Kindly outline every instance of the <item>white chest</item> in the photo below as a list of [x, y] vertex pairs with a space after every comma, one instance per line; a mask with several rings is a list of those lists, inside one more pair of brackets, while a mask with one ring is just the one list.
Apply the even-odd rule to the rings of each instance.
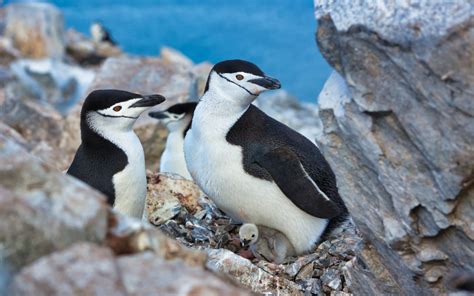
[[141, 218], [143, 213], [146, 195], [146, 176], [144, 155], [143, 148], [137, 136], [132, 132], [114, 136], [114, 141], [117, 146], [124, 151], [127, 156], [128, 162], [127, 166], [120, 172], [114, 175], [113, 181], [115, 192], [115, 198], [114, 209], [123, 214], [134, 217]]

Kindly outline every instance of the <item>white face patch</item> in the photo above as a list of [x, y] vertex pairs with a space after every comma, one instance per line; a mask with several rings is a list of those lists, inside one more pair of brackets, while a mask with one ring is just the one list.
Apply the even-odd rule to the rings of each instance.
[[96, 112], [104, 116], [109, 117], [120, 117], [124, 118], [137, 119], [142, 112], [149, 108], [147, 107], [129, 107], [137, 102], [141, 100], [141, 98], [135, 98], [137, 99], [132, 99], [115, 104], [106, 109], [102, 109], [97, 111]]
[[217, 97], [224, 98], [228, 98], [242, 105], [248, 105], [254, 101], [259, 94], [267, 90], [266, 88], [251, 82], [248, 80], [263, 78], [260, 76], [244, 72], [228, 73], [221, 74], [213, 72], [210, 79], [209, 91], [217, 93]]
[[127, 132], [131, 131], [135, 122], [142, 113], [152, 107], [130, 107], [135, 103], [141, 100], [143, 98], [137, 98], [117, 103], [107, 108], [95, 111], [90, 111], [87, 115], [87, 120], [90, 127], [101, 134], [117, 131]]
[[244, 89], [250, 94], [256, 96], [257, 96], [261, 93], [267, 90], [267, 89], [261, 86], [251, 82], [249, 82], [249, 80], [262, 78], [262, 76], [258, 76], [250, 73], [242, 72], [238, 72], [234, 73], [231, 73], [217, 74], [225, 78], [229, 82], [231, 82]]

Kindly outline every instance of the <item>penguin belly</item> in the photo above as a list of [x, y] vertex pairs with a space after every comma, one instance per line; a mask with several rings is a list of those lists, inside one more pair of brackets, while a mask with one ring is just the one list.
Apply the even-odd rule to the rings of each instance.
[[182, 132], [178, 132], [174, 133], [170, 133], [167, 140], [165, 149], [160, 159], [160, 172], [166, 172], [178, 174], [183, 177], [189, 180], [192, 180], [192, 178], [188, 171], [185, 159], [184, 152], [184, 141], [183, 137]]
[[285, 234], [293, 245], [297, 254], [302, 254], [311, 250], [328, 224], [328, 219], [321, 219], [310, 215], [300, 209], [288, 199], [275, 183], [255, 177], [244, 171], [242, 147], [230, 144], [221, 137], [208, 137], [213, 141], [207, 141], [203, 139], [197, 139], [196, 135], [191, 130], [185, 138], [185, 153], [189, 171], [194, 180], [215, 203], [222, 210], [235, 220], [247, 223], [252, 223], [276, 229]]

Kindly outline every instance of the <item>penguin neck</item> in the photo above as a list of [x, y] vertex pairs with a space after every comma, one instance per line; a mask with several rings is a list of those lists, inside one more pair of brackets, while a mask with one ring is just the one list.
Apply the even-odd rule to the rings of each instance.
[[141, 163], [141, 159], [144, 158], [143, 153], [143, 149], [139, 140], [130, 125], [130, 128], [107, 129], [107, 125], [100, 124], [101, 116], [93, 113], [90, 114], [81, 120], [81, 130], [82, 142], [85, 147], [95, 149], [93, 148], [98, 148], [106, 142], [110, 142], [121, 150], [127, 155], [129, 164], [131, 162], [131, 158], [137, 158]]
[[[248, 109], [251, 102], [247, 103], [243, 103], [230, 97], [224, 92], [217, 89], [213, 89], [211, 88], [204, 94], [196, 108], [193, 119], [191, 130], [196, 131], [203, 131], [221, 134], [222, 133], [227, 134], [228, 131], [235, 123]], [[194, 125], [198, 127], [198, 129], [193, 129]]]

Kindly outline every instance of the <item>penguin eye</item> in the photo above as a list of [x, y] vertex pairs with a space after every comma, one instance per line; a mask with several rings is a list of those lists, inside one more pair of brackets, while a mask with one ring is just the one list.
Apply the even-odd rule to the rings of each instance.
[[237, 80], [241, 80], [244, 79], [244, 76], [240, 74], [237, 74], [236, 77]]
[[116, 112], [118, 112], [123, 108], [120, 106], [116, 106], [112, 109]]

